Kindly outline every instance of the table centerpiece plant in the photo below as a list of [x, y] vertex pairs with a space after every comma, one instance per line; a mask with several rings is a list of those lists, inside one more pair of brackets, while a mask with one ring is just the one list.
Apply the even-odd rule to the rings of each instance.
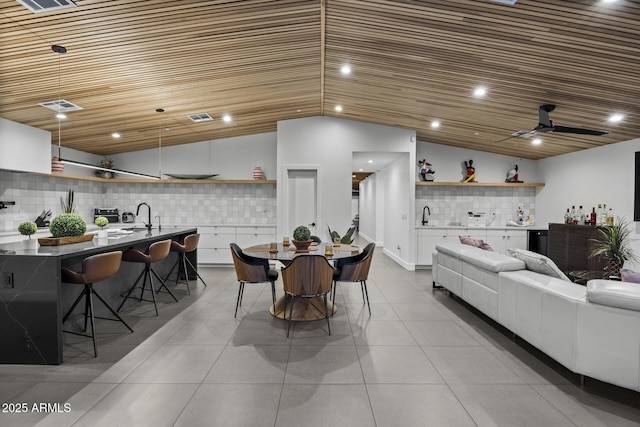
[[310, 238], [311, 235], [310, 230], [308, 227], [301, 225], [296, 228], [293, 232], [293, 243], [296, 248], [296, 251], [306, 251], [312, 242]]
[[589, 256], [592, 257], [601, 257], [608, 262], [605, 268], [608, 277], [620, 277], [620, 270], [626, 261], [637, 261], [638, 257], [631, 247], [631, 235], [632, 231], [630, 223], [623, 217], [618, 217], [615, 224], [603, 227], [598, 229], [598, 237], [593, 239], [594, 247]]
[[94, 223], [101, 229], [98, 232], [98, 236], [99, 238], [103, 238], [108, 236], [108, 232], [103, 228], [106, 227], [109, 223], [109, 222], [107, 218], [103, 216], [99, 216], [95, 219]]
[[23, 241], [26, 248], [33, 249], [37, 247], [37, 241], [31, 239], [31, 235], [37, 233], [37, 225], [33, 222], [27, 221], [19, 224], [17, 229], [20, 234], [28, 236], [28, 240]]

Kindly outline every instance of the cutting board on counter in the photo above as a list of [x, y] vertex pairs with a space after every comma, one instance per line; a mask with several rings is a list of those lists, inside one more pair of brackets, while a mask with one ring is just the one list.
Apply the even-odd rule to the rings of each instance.
[[77, 236], [72, 236], [57, 238], [52, 237], [48, 237], [38, 238], [38, 243], [42, 246], [56, 246], [77, 243], [89, 241], [94, 238], [94, 233], [88, 233], [83, 235]]

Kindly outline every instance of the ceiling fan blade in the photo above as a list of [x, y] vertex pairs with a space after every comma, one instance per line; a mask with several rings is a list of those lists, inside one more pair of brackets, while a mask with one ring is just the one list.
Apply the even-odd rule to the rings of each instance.
[[568, 127], [564, 126], [557, 126], [557, 125], [553, 127], [553, 133], [568, 133], [588, 135], [594, 135], [598, 136], [607, 134], [610, 132], [603, 131], [593, 130], [581, 128]]

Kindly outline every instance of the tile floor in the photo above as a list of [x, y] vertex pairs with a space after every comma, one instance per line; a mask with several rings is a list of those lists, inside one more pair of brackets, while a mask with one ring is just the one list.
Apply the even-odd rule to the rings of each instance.
[[[328, 336], [325, 321], [295, 324], [292, 338], [285, 338], [285, 323], [268, 315], [271, 292], [269, 285], [246, 285], [243, 305], [236, 320], [233, 316], [237, 287], [233, 268], [201, 268], [208, 287], [192, 282], [192, 296], [178, 289], [180, 304], [164, 298], [157, 318], [148, 303], [128, 310], [125, 317], [136, 332], [130, 335], [118, 322], [99, 321], [99, 358], [92, 357], [90, 339], [66, 336], [65, 363], [59, 366], [0, 365], [0, 426], [279, 426], [522, 426], [640, 426], [640, 394], [590, 380], [581, 389], [577, 377], [520, 340], [512, 341], [509, 333], [443, 291], [432, 289], [430, 271], [407, 272], [377, 250], [368, 280], [372, 317], [368, 314], [357, 284], [340, 284], [336, 300], [339, 309], [331, 321], [332, 336]], [[33, 403], [62, 404], [57, 412], [34, 410]], [[27, 412], [18, 413], [7, 404], [27, 403]]]

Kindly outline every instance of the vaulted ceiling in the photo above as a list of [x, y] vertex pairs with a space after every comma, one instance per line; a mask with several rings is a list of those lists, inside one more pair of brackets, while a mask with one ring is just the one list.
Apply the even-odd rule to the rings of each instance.
[[[640, 137], [640, 4], [627, 0], [606, 4], [600, 0], [520, 0], [513, 6], [489, 0], [247, 0], [243, 1], [199, 0], [76, 0], [77, 7], [34, 14], [15, 0], [0, 0], [0, 91], [0, 117], [51, 131], [53, 143], [58, 143], [58, 122], [53, 111], [38, 104], [63, 99], [83, 107], [60, 122], [62, 146], [103, 155], [157, 147], [161, 134], [163, 146], [275, 131], [278, 120], [326, 115], [417, 130], [418, 140], [533, 159], [537, 159]], [[540, 146], [531, 146], [531, 138], [516, 137], [497, 143], [516, 131], [533, 129], [538, 123], [538, 107], [544, 104], [558, 105], [550, 115], [555, 124], [609, 131], [603, 136], [546, 133]], [[215, 120], [193, 123], [187, 115], [208, 112]], [[477, 85], [488, 89], [484, 99], [471, 96]], [[619, 123], [608, 123], [607, 118], [615, 112], [625, 116]], [[53, 53], [51, 45], [65, 46], [67, 54]], [[345, 76], [339, 70], [349, 64], [352, 74]], [[222, 121], [223, 113], [232, 116], [229, 123]], [[430, 127], [433, 120], [441, 122], [438, 129]], [[122, 137], [113, 140], [111, 133], [118, 131]]]

